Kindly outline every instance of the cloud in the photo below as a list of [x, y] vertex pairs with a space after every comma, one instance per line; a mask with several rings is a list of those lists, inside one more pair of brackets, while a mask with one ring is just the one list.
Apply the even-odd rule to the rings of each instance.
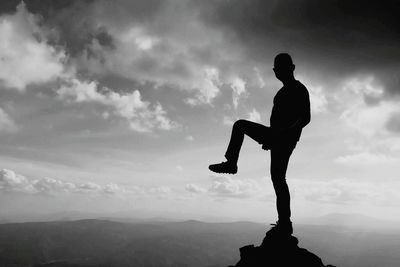
[[58, 179], [50, 178], [46, 177], [37, 179], [26, 177], [8, 169], [2, 169], [0, 172], [0, 192], [15, 193], [22, 193], [32, 195], [40, 195], [56, 197], [80, 195], [87, 196], [111, 196], [120, 197], [157, 198], [162, 198], [170, 195], [173, 191], [171, 187], [167, 186], [152, 187], [132, 186], [123, 186], [113, 183], [108, 183], [104, 185], [88, 181], [84, 182], [69, 182]]
[[346, 137], [347, 148], [356, 153], [339, 157], [335, 161], [344, 164], [350, 164], [357, 165], [364, 164], [368, 162], [372, 164], [382, 164], [397, 161], [397, 157], [392, 152], [397, 151], [398, 136], [395, 130], [396, 124], [395, 116], [400, 112], [400, 106], [395, 98], [392, 100], [384, 100], [382, 97], [384, 90], [381, 84], [374, 75], [351, 76], [340, 83], [339, 89], [330, 95], [329, 101], [333, 111], [340, 112], [338, 128]]
[[312, 113], [317, 114], [322, 113], [327, 111], [328, 100], [326, 96], [322, 86], [318, 86], [318, 87], [307, 85], [307, 88], [309, 92], [311, 111]]
[[392, 112], [389, 116], [389, 117], [385, 124], [386, 129], [389, 131], [398, 134], [396, 133], [400, 133], [400, 112]]
[[212, 175], [211, 185], [207, 187], [201, 186], [197, 184], [186, 184], [185, 189], [188, 192], [194, 194], [201, 194], [212, 198], [221, 199], [233, 199], [237, 198], [250, 199], [264, 199], [265, 193], [260, 183], [255, 180], [249, 179], [233, 179], [227, 176], [222, 176]]
[[117, 184], [113, 183], [108, 183], [110, 184], [105, 185], [103, 189], [104, 193], [112, 195], [116, 194], [127, 193], [128, 191], [124, 188]]
[[184, 168], [180, 165], [178, 165], [175, 167], [177, 171], [182, 172], [184, 171]]
[[393, 157], [391, 157], [385, 154], [379, 154], [368, 152], [363, 152], [361, 153], [353, 154], [351, 155], [341, 156], [336, 159], [335, 158], [335, 162], [342, 164], [357, 165], [364, 165], [379, 164], [383, 164], [392, 163], [400, 160]]
[[97, 191], [101, 190], [101, 186], [95, 183], [91, 182], [87, 182], [85, 183], [79, 184], [77, 187], [78, 191], [83, 192], [99, 192]]
[[261, 116], [259, 112], [255, 109], [254, 109], [250, 112], [249, 112], [248, 116], [248, 120], [258, 123], [261, 123]]
[[254, 67], [253, 69], [256, 75], [257, 81], [259, 88], [263, 88], [266, 84], [264, 78], [263, 78], [259, 69], [260, 68]]
[[231, 82], [230, 85], [233, 91], [232, 98], [233, 104], [235, 109], [237, 109], [240, 97], [246, 92], [246, 82], [242, 79], [239, 77], [234, 77]]
[[185, 137], [185, 140], [190, 141], [194, 141], [194, 137], [191, 135], [189, 135]]
[[204, 193], [208, 191], [204, 188], [198, 185], [194, 184], [188, 184], [185, 186], [185, 190], [191, 193], [199, 194], [200, 193]]
[[[399, 91], [398, 75], [400, 68], [400, 61], [396, 52], [399, 42], [395, 37], [398, 30], [397, 15], [397, 2], [392, 0], [382, 5], [376, 2], [346, 1], [279, 1], [271, 0], [191, 1], [134, 1], [118, 0], [111, 5], [108, 1], [76, 1], [61, 4], [48, 1], [28, 3], [28, 8], [43, 17], [43, 24], [56, 31], [57, 38], [52, 38], [52, 42], [65, 47], [66, 51], [80, 71], [94, 75], [107, 75], [111, 73], [140, 82], [149, 81], [158, 85], [166, 85], [191, 92], [192, 96], [185, 99], [190, 105], [209, 104], [226, 88], [231, 88], [232, 77], [244, 77], [249, 86], [255, 84], [260, 87], [265, 87], [265, 81], [258, 71], [271, 63], [273, 58], [278, 52], [287, 51], [293, 55], [300, 73], [310, 73], [327, 83], [360, 74], [374, 74], [383, 85], [384, 93], [379, 98], [387, 98]], [[312, 95], [315, 111], [319, 112], [323, 99]], [[233, 103], [236, 107], [242, 90], [235, 86]], [[218, 73], [218, 79], [209, 78], [210, 69]]]
[[235, 119], [227, 116], [224, 116], [223, 119], [223, 125], [230, 126], [232, 126], [233, 125], [235, 121], [233, 120]]
[[161, 186], [157, 187], [153, 187], [148, 190], [149, 193], [155, 195], [159, 196], [160, 197], [166, 196], [172, 193], [172, 191], [171, 187], [167, 186]]
[[[220, 70], [218, 60], [203, 60], [203, 53], [220, 46], [221, 36], [211, 29], [205, 29], [203, 24], [197, 20], [196, 10], [187, 9], [184, 3], [169, 1], [158, 11], [152, 22], [129, 21], [123, 27], [117, 26], [115, 21], [105, 20], [100, 17], [94, 19], [108, 29], [108, 33], [112, 36], [115, 49], [105, 49], [93, 43], [88, 49], [97, 56], [93, 57], [86, 53], [79, 58], [80, 65], [93, 73], [112, 73], [130, 79], [140, 81], [149, 81], [158, 85], [169, 85], [180, 90], [190, 90], [194, 96], [186, 98], [186, 103], [191, 105], [208, 104], [220, 93]], [[207, 38], [203, 38], [203, 34], [207, 35]], [[105, 3], [99, 3], [100, 7]]]
[[352, 93], [356, 95], [362, 96], [366, 105], [371, 106], [379, 105], [379, 101], [383, 94], [384, 90], [381, 83], [377, 79], [375, 75], [356, 75], [358, 76], [353, 76], [347, 79], [343, 85], [342, 90]]
[[17, 131], [18, 131], [18, 127], [14, 121], [4, 110], [0, 108], [0, 132], [13, 133]]
[[[249, 112], [247, 114], [247, 119], [254, 122], [259, 123], [263, 122], [262, 121], [261, 118], [261, 114], [254, 108]], [[226, 126], [232, 126], [237, 119], [236, 117], [228, 116], [223, 116], [222, 123]]]
[[212, 184], [208, 191], [211, 195], [221, 198], [249, 198], [256, 197], [260, 192], [260, 187], [255, 181], [251, 180], [239, 180], [224, 176], [217, 176], [213, 178]]
[[[140, 132], [150, 132], [154, 129], [169, 130], [177, 126], [170, 119], [166, 117], [166, 113], [160, 103], [151, 106], [150, 102], [144, 101], [142, 100], [140, 92], [136, 89], [132, 93], [122, 94], [117, 93], [106, 87], [100, 88], [97, 82], [93, 81], [81, 81], [74, 78], [69, 81], [69, 84], [61, 86], [57, 91], [59, 98], [69, 100], [77, 103], [86, 102], [99, 103], [112, 108], [114, 115], [121, 117], [127, 120], [131, 129]], [[108, 118], [109, 114], [105, 116], [103, 112], [103, 117]]]
[[346, 126], [367, 137], [372, 137], [378, 135], [387, 134], [387, 124], [392, 114], [400, 111], [399, 103], [388, 101], [373, 101], [373, 99], [378, 99], [383, 93], [383, 89], [376, 81], [375, 76], [355, 76], [343, 82], [342, 89], [336, 93], [337, 104], [342, 107], [343, 111], [340, 118], [345, 124]]
[[80, 187], [73, 183], [66, 182], [59, 180], [51, 178], [41, 178], [43, 179], [39, 179], [31, 181], [30, 181], [32, 185], [33, 189], [30, 193], [47, 194], [53, 195], [59, 193], [66, 193], [77, 192], [79, 187]]
[[[39, 16], [28, 12], [23, 1], [17, 8], [16, 14], [10, 15], [4, 15], [0, 17], [0, 32], [3, 37], [0, 41], [0, 66], [2, 70], [0, 74], [0, 80], [5, 86], [23, 90], [30, 84], [41, 84], [56, 80], [54, 91], [56, 91], [60, 99], [64, 99], [78, 103], [84, 102], [99, 103], [111, 109], [113, 115], [127, 120], [131, 129], [140, 132], [150, 132], [155, 129], [169, 130], [178, 126], [167, 117], [166, 112], [159, 102], [154, 104], [143, 100], [139, 91], [135, 90], [129, 93], [118, 93], [109, 88], [101, 88], [96, 80], [87, 81], [79, 77], [74, 59], [66, 56], [65, 46], [55, 48], [53, 39], [51, 31], [39, 20]], [[0, 125], [2, 131], [14, 132], [17, 128], [12, 120], [4, 111], [0, 110]], [[139, 44], [143, 50], [148, 42], [140, 38]], [[101, 116], [107, 120], [110, 116], [109, 111], [104, 111]]]
[[0, 171], [0, 188], [2, 191], [11, 192], [13, 192], [32, 193], [36, 191], [32, 183], [23, 176], [17, 174], [12, 171], [7, 169], [4, 169]]
[[322, 180], [311, 180], [295, 179], [290, 182], [291, 191], [294, 198], [303, 198], [306, 200], [319, 203], [328, 203], [344, 205], [351, 204], [351, 205], [360, 204], [365, 204], [381, 206], [397, 206], [399, 202], [398, 190], [400, 190], [400, 182], [394, 181], [383, 183], [376, 183], [364, 181], [359, 181], [346, 178], [341, 179]]
[[[154, 0], [145, 2], [136, 0], [132, 1], [118, 0], [111, 5], [108, 1], [82, 1], [60, 5], [49, 2], [45, 4], [36, 3], [28, 4], [29, 9], [43, 17], [43, 24], [55, 31], [52, 43], [65, 47], [65, 51], [69, 56], [69, 62], [75, 65], [79, 73], [88, 73], [94, 76], [113, 75], [125, 78], [136, 82], [150, 82], [159, 87], [165, 85], [182, 91], [189, 92], [190, 97], [182, 98], [190, 105], [211, 104], [223, 88], [230, 88], [234, 91], [233, 102], [236, 107], [240, 96], [244, 94], [245, 84], [242, 75], [255, 76], [252, 67], [247, 70], [241, 67], [246, 64], [240, 48], [227, 40], [224, 32], [208, 26], [200, 15], [198, 5], [195, 1], [164, 1]], [[258, 73], [257, 83], [261, 77]]]
[[[336, 86], [349, 77], [373, 74], [382, 87], [382, 95], [376, 96], [365, 95], [364, 100], [370, 104], [380, 101], [398, 101], [400, 94], [400, 82], [399, 78], [400, 68], [399, 39], [395, 37], [399, 30], [399, 25], [397, 19], [398, 2], [394, 0], [386, 1], [384, 5], [377, 1], [370, 1], [366, 3], [360, 0], [352, 1], [325, 1], [255, 0], [243, 1], [239, 0], [223, 1], [200, 2], [202, 20], [209, 26], [224, 32], [228, 36], [233, 36], [233, 41], [245, 51], [248, 62], [254, 62], [258, 65], [263, 65], [272, 61], [274, 56], [280, 52], [288, 52], [293, 56], [296, 67], [296, 74], [308, 74], [312, 80], [317, 81], [324, 91], [339, 89]], [[311, 94], [313, 110], [319, 112], [325, 99], [316, 97]]]
[[38, 26], [38, 18], [27, 11], [24, 2], [18, 5], [16, 13], [12, 15], [5, 15], [0, 17], [0, 34], [2, 37], [0, 40], [0, 82], [7, 88], [14, 88], [21, 91], [31, 84], [40, 84], [51, 81], [62, 75], [64, 71], [64, 67], [63, 63], [66, 57], [63, 51], [59, 51], [46, 43], [46, 34], [43, 29]]
[[101, 186], [93, 183], [88, 183], [78, 184], [66, 182], [59, 180], [51, 178], [31, 179], [19, 174], [18, 174], [11, 170], [7, 169], [2, 169], [0, 172], [0, 190], [7, 192], [14, 192], [34, 194], [40, 194], [55, 195], [59, 193], [62, 193], [95, 192], [97, 193], [101, 191]]
[[199, 90], [194, 97], [188, 98], [186, 99], [186, 103], [193, 105], [206, 104], [210, 104], [213, 99], [217, 96], [220, 91], [219, 86], [221, 86], [221, 82], [219, 78], [219, 72], [216, 68], [212, 68], [206, 67], [204, 70], [204, 78], [192, 85]]

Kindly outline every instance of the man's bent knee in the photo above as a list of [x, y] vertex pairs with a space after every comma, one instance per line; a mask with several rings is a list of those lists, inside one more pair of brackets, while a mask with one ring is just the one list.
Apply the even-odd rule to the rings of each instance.
[[247, 121], [243, 119], [240, 119], [236, 121], [233, 126], [234, 128], [238, 128], [243, 129], [245, 124], [246, 124]]

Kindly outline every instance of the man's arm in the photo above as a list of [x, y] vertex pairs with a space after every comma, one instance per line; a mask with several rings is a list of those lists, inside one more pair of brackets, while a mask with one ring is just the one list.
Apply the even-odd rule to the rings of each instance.
[[301, 129], [307, 125], [311, 121], [311, 117], [310, 104], [309, 95], [307, 89], [305, 89], [304, 93], [299, 96], [295, 101], [297, 102], [296, 108], [293, 108], [293, 111], [291, 111], [294, 117], [293, 123], [284, 128], [275, 128], [274, 131], [276, 135], [280, 135], [293, 130], [297, 129]]
[[285, 129], [284, 130], [290, 131], [290, 130], [298, 128], [302, 128], [304, 127], [310, 122], [311, 118], [310, 112], [306, 112], [301, 116], [291, 125]]

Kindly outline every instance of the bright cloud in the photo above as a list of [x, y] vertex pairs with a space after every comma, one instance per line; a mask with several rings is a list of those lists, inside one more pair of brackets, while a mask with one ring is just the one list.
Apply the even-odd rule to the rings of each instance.
[[[310, 201], [326, 204], [382, 203], [398, 201], [398, 184], [388, 182], [385, 186], [371, 182], [375, 172], [386, 166], [384, 178], [394, 176], [400, 153], [400, 106], [398, 100], [398, 62], [387, 51], [387, 42], [371, 42], [371, 46], [353, 50], [361, 35], [350, 34], [349, 42], [337, 42], [335, 31], [318, 30], [300, 27], [300, 36], [288, 36], [290, 23], [310, 24], [309, 17], [301, 12], [295, 16], [285, 13], [278, 24], [272, 18], [286, 10], [284, 0], [272, 6], [265, 1], [273, 16], [259, 16], [260, 8], [254, 9], [245, 1], [155, 1], [122, 0], [111, 3], [107, 1], [67, 1], [62, 5], [54, 0], [45, 5], [26, 1], [28, 9], [35, 11], [33, 16], [22, 3], [15, 14], [3, 10], [0, 20], [0, 87], [17, 89], [3, 91], [0, 106], [0, 129], [3, 139], [0, 158], [3, 166], [36, 176], [46, 173], [51, 177], [82, 177], [82, 182], [70, 182], [52, 178], [29, 178], [6, 169], [0, 173], [0, 190], [5, 197], [38, 199], [37, 195], [72, 196], [68, 201], [80, 204], [74, 197], [127, 195], [170, 198], [181, 193], [205, 199], [190, 207], [191, 212], [216, 199], [242, 198], [239, 202], [252, 202], [265, 197], [265, 190], [260, 190], [261, 181], [221, 176], [213, 177], [209, 185], [189, 183], [176, 175], [184, 170], [186, 178], [204, 176], [204, 160], [224, 149], [229, 132], [223, 125], [231, 125], [240, 117], [261, 123], [261, 109], [271, 111], [272, 97], [281, 84], [272, 73], [273, 57], [278, 49], [288, 48], [286, 40], [293, 40], [289, 53], [293, 55], [297, 67], [295, 76], [309, 88], [313, 119], [303, 133], [301, 144], [288, 170], [299, 177], [326, 177], [324, 181], [293, 181], [294, 198], [301, 196], [300, 203], [308, 205]], [[242, 163], [246, 178], [265, 175], [265, 161], [259, 151], [245, 147]], [[382, 40], [389, 36], [373, 23], [364, 34]], [[150, 136], [127, 134], [125, 128], [144, 133], [161, 132]], [[183, 206], [173, 205], [168, 201], [160, 201], [163, 205], [184, 210]], [[223, 208], [235, 208], [230, 201], [221, 201]], [[103, 127], [106, 122], [115, 126], [120, 121], [127, 127]], [[270, 201], [275, 198], [272, 186], [267, 187]], [[348, 175], [349, 179], [327, 179], [327, 174], [337, 178]], [[357, 33], [359, 21], [355, 21], [351, 32]], [[161, 177], [166, 185], [173, 184], [178, 187], [159, 186]], [[137, 182], [148, 186], [121, 186]], [[310, 50], [309, 40], [315, 40], [316, 46]], [[326, 10], [317, 6], [312, 14]], [[331, 53], [327, 53], [325, 42], [329, 42]], [[137, 208], [151, 208], [141, 204], [137, 200]], [[328, 19], [326, 25], [336, 25], [333, 20]], [[349, 29], [349, 25], [340, 24], [338, 28]], [[110, 176], [119, 183], [109, 183]], [[173, 128], [183, 131], [174, 135]], [[398, 47], [395, 42], [390, 42], [390, 47]], [[303, 11], [310, 12], [308, 4]], [[272, 34], [275, 28], [280, 36]], [[240, 12], [244, 8], [253, 12]], [[386, 44], [377, 48], [378, 43]], [[95, 176], [96, 182], [89, 181]]]
[[256, 67], [253, 68], [253, 69], [256, 75], [256, 78], [259, 88], [263, 88], [266, 84], [264, 79], [261, 74], [260, 70]]
[[31, 182], [25, 177], [17, 174], [10, 170], [4, 169], [0, 171], [0, 189], [3, 191], [10, 192], [14, 192], [31, 193], [36, 191], [35, 188]]
[[102, 185], [92, 182], [84, 182], [80, 183], [72, 182], [68, 182], [58, 179], [50, 178], [44, 177], [46, 178], [34, 179], [18, 174], [11, 170], [7, 169], [2, 169], [0, 172], [0, 191], [12, 193], [24, 193], [34, 195], [48, 195], [57, 196], [60, 194], [69, 195], [73, 194], [94, 195], [109, 195], [133, 197], [147, 197], [151, 196], [160, 197], [171, 194], [172, 190], [171, 187], [167, 186], [153, 187], [147, 188], [139, 186], [132, 186], [126, 187], [113, 183], [109, 183]]
[[378, 134], [386, 134], [386, 123], [389, 119], [390, 115], [394, 112], [400, 111], [400, 107], [397, 103], [393, 103], [383, 102], [378, 105], [373, 106], [369, 106], [364, 103], [360, 101], [352, 106], [347, 108], [342, 114], [340, 118], [345, 122], [346, 126], [350, 128], [367, 137], [372, 137]]
[[18, 127], [14, 121], [4, 110], [0, 108], [0, 132], [12, 133], [17, 131], [18, 129]]
[[159, 196], [164, 196], [168, 195], [173, 192], [172, 191], [171, 187], [167, 186], [161, 186], [157, 187], [153, 187], [148, 190], [149, 193]]
[[232, 126], [233, 125], [235, 121], [234, 122], [234, 118], [226, 116], [224, 116], [223, 119], [223, 125], [230, 126]]
[[375, 183], [366, 181], [360, 181], [343, 178], [342, 179], [322, 180], [324, 181], [314, 180], [291, 180], [290, 185], [295, 199], [303, 198], [306, 200], [320, 203], [349, 204], [368, 204], [377, 206], [384, 205], [398, 205], [400, 199], [397, 192], [400, 190], [400, 183], [398, 182]]
[[310, 103], [311, 107], [311, 112], [315, 114], [317, 114], [322, 113], [327, 111], [328, 103], [327, 93], [324, 87], [320, 85], [315, 84], [310, 78], [304, 75], [298, 75], [297, 78], [304, 83], [307, 88], [309, 92]]
[[190, 141], [194, 141], [194, 137], [191, 135], [189, 135], [185, 137], [185, 140]]
[[108, 194], [111, 185], [107, 185], [103, 187], [93, 182], [79, 183], [64, 182], [64, 181], [51, 178], [31, 179], [19, 174], [18, 174], [11, 170], [7, 169], [2, 169], [0, 172], [0, 190], [8, 192], [16, 192], [34, 194], [41, 194], [56, 195], [59, 193], [100, 193], [107, 192]]
[[[243, 78], [239, 77], [239, 73], [243, 73], [241, 66], [245, 65], [243, 52], [237, 43], [229, 43], [225, 33], [210, 26], [202, 18], [199, 9], [188, 7], [194, 3], [187, 2], [169, 1], [156, 10], [157, 14], [151, 22], [135, 21], [121, 27], [118, 19], [104, 19], [103, 15], [109, 16], [111, 14], [99, 14], [95, 15], [96, 24], [106, 29], [113, 41], [113, 48], [99, 46], [97, 41], [87, 45], [87, 51], [83, 52], [79, 60], [79, 67], [94, 74], [110, 73], [130, 79], [140, 81], [149, 81], [159, 86], [164, 85], [175, 88], [181, 91], [189, 92], [190, 96], [182, 99], [189, 105], [196, 105], [211, 104], [224, 88], [233, 90], [233, 105], [237, 108], [239, 99], [245, 95], [246, 83]], [[247, 72], [251, 76], [255, 76], [251, 67]], [[257, 82], [263, 81], [258, 71]]]
[[249, 179], [234, 179], [230, 177], [226, 176], [219, 176], [213, 175], [212, 178], [211, 185], [207, 187], [202, 186], [195, 184], [190, 183], [185, 186], [185, 190], [190, 193], [197, 194], [201, 194], [208, 197], [220, 199], [229, 198], [239, 198], [258, 199], [262, 199], [265, 194], [265, 190], [261, 187], [260, 183], [255, 180]]
[[322, 87], [317, 87], [309, 86], [308, 88], [310, 96], [310, 99], [311, 111], [316, 114], [320, 113], [325, 112], [327, 107], [328, 101], [323, 91]]
[[[100, 17], [98, 22], [106, 27], [113, 38], [115, 49], [105, 49], [95, 43], [89, 44], [90, 50], [97, 57], [92, 57], [84, 52], [79, 60], [81, 65], [94, 73], [106, 73], [111, 72], [124, 77], [141, 81], [150, 81], [158, 85], [171, 85], [179, 89], [192, 91], [194, 96], [186, 98], [185, 102], [191, 105], [210, 104], [219, 93], [221, 84], [219, 68], [215, 66], [216, 60], [203, 61], [196, 51], [207, 50], [223, 41], [221, 34], [208, 29], [207, 34], [208, 38], [204, 39], [199, 33], [205, 31], [205, 25], [196, 20], [196, 14], [191, 14], [193, 19], [191, 23], [183, 25], [175, 24], [168, 27], [168, 31], [159, 32], [157, 22], [149, 25], [139, 23], [130, 27], [121, 28], [108, 21], [103, 21]], [[166, 21], [161, 21], [163, 28]], [[174, 17], [178, 15], [173, 13]], [[158, 19], [162, 20], [163, 16]], [[195, 32], [198, 34], [190, 34]]]
[[235, 110], [238, 106], [240, 97], [246, 92], [246, 83], [244, 80], [239, 77], [234, 77], [231, 82], [230, 85], [233, 91], [232, 99], [233, 101], [233, 103]]
[[[166, 115], [165, 111], [160, 103], [153, 104], [142, 100], [140, 92], [136, 90], [131, 93], [123, 94], [115, 92], [108, 88], [99, 88], [97, 81], [85, 81], [78, 79], [73, 66], [68, 66], [64, 50], [58, 50], [47, 44], [48, 39], [43, 28], [39, 26], [38, 17], [28, 12], [23, 3], [18, 6], [17, 11], [14, 15], [2, 16], [0, 20], [0, 32], [3, 37], [0, 41], [0, 66], [1, 70], [0, 79], [6, 87], [12, 87], [23, 91], [27, 85], [45, 83], [57, 78], [63, 85], [56, 90], [60, 98], [70, 100], [74, 102], [85, 102], [100, 103], [110, 108], [113, 115], [127, 119], [130, 129], [140, 132], [149, 132], [155, 129], [169, 130], [177, 126]], [[153, 39], [140, 35], [140, 32], [133, 31], [124, 38], [135, 40], [141, 50], [151, 49]], [[15, 131], [17, 128], [12, 120], [4, 111], [0, 109], [0, 130], [10, 132]], [[105, 111], [101, 114], [106, 120], [109, 116], [110, 112]]]
[[371, 104], [371, 99], [379, 99], [383, 92], [382, 88], [375, 82], [374, 78], [370, 76], [365, 77], [358, 77], [352, 78], [345, 82], [342, 88], [342, 90], [337, 93], [336, 98], [339, 105], [343, 106], [344, 110], [340, 117], [347, 127], [348, 127], [367, 137], [372, 137], [378, 134], [384, 134], [386, 130], [385, 124], [393, 112], [400, 112], [400, 106], [396, 103], [385, 101], [378, 102]]
[[[136, 90], [128, 94], [120, 94], [107, 88], [99, 88], [99, 84], [94, 81], [89, 82], [72, 79], [69, 85], [62, 86], [57, 92], [60, 98], [70, 100], [74, 102], [86, 102], [99, 103], [112, 108], [114, 115], [124, 118], [128, 121], [131, 129], [140, 132], [149, 132], [155, 129], [170, 130], [176, 126], [170, 119], [166, 117], [166, 113], [160, 104], [158, 103], [152, 106], [148, 101], [142, 101], [140, 91]], [[108, 118], [108, 116], [102, 116]]]
[[383, 164], [392, 163], [400, 160], [382, 153], [378, 154], [369, 152], [364, 152], [356, 154], [355, 154], [338, 157], [335, 161], [338, 163], [344, 164], [357, 165], [368, 165], [366, 166], [373, 164]]
[[233, 179], [229, 177], [225, 176], [215, 176], [213, 179], [212, 184], [208, 191], [214, 196], [224, 198], [252, 198], [258, 196], [260, 193], [260, 188], [258, 184], [253, 180], [243, 180]]
[[51, 46], [46, 43], [46, 37], [42, 29], [37, 25], [38, 19], [27, 11], [23, 1], [17, 8], [17, 12], [13, 15], [8, 15], [0, 17], [0, 35], [2, 36], [0, 40], [0, 81], [8, 88], [14, 88], [20, 90], [24, 90], [28, 84], [42, 83], [50, 81], [61, 75], [64, 71], [63, 61], [65, 60], [65, 56], [63, 52], [57, 51]]
[[204, 188], [198, 185], [194, 184], [188, 184], [185, 186], [185, 190], [191, 193], [205, 193], [207, 190]]
[[258, 123], [261, 123], [261, 116], [259, 112], [255, 109], [254, 109], [250, 112], [249, 112], [248, 116], [248, 120]]
[[192, 86], [198, 89], [198, 93], [194, 97], [186, 99], [186, 103], [193, 105], [206, 104], [210, 104], [213, 99], [217, 96], [220, 91], [219, 86], [221, 86], [221, 82], [219, 77], [219, 73], [218, 69], [214, 68], [206, 67], [204, 70], [204, 78], [200, 79], [198, 83], [194, 83]]
[[151, 36], [143, 32], [143, 29], [138, 27], [132, 27], [122, 34], [117, 37], [119, 37], [121, 42], [124, 43], [132, 43], [136, 44], [137, 49], [146, 51], [147, 50], [151, 50], [159, 41], [160, 40], [156, 37]]

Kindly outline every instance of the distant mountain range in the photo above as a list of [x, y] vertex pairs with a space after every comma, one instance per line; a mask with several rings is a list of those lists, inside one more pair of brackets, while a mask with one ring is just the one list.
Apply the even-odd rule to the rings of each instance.
[[319, 225], [326, 225], [356, 228], [359, 229], [372, 230], [377, 229], [386, 230], [390, 229], [391, 230], [400, 229], [400, 221], [391, 221], [380, 219], [365, 215], [352, 213], [352, 214], [335, 213], [331, 213], [320, 217], [315, 218], [311, 218], [304, 220], [306, 224]]
[[[225, 267], [236, 263], [239, 258], [238, 248], [250, 244], [260, 244], [269, 226], [264, 224], [246, 222], [224, 223], [206, 223], [198, 221], [138, 223], [93, 219], [86, 220], [47, 222], [13, 223], [0, 225], [0, 267], [15, 267], [26, 266], [39, 267], [43, 266], [66, 267], [140, 267], [144, 266], [165, 267], [191, 266], [196, 267]], [[300, 241], [299, 245], [315, 253], [325, 262], [342, 267], [353, 267], [400, 266], [400, 231], [383, 232], [353, 228], [316, 225], [294, 225], [294, 234]]]

